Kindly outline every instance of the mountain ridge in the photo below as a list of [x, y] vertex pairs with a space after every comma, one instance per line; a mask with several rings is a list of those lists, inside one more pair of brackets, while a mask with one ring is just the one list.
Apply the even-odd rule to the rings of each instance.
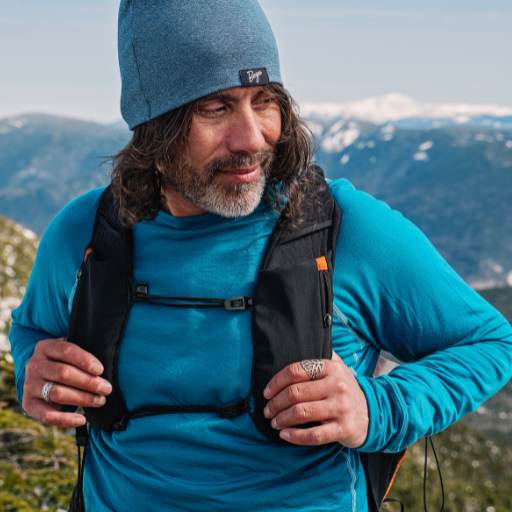
[[[497, 123], [496, 118], [486, 120], [486, 125], [474, 125], [470, 123], [433, 126], [434, 119], [418, 122], [399, 112], [394, 117], [401, 120], [378, 125], [365, 121], [336, 117], [316, 117], [312, 114], [307, 120], [313, 128], [319, 143], [316, 159], [330, 179], [347, 178], [357, 188], [367, 192], [398, 210], [420, 228], [461, 276], [476, 289], [512, 285], [512, 232], [506, 227], [512, 225], [512, 210], [508, 191], [512, 190], [512, 128]], [[113, 126], [103, 126], [90, 122], [40, 114], [26, 115], [0, 119], [0, 213], [15, 219], [37, 233], [42, 233], [53, 216], [73, 198], [91, 189], [108, 183], [109, 170], [102, 157], [117, 153], [130, 139], [131, 133], [117, 123]], [[508, 107], [500, 107], [493, 113], [508, 114]], [[485, 111], [479, 107], [471, 112], [481, 114]]]

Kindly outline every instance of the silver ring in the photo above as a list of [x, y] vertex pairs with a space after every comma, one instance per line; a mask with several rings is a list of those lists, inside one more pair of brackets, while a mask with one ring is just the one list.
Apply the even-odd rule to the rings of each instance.
[[314, 380], [319, 377], [324, 368], [324, 361], [320, 359], [313, 359], [311, 360], [304, 360], [300, 362], [302, 366], [310, 378], [310, 380]]
[[50, 405], [52, 404], [51, 400], [50, 399], [50, 393], [51, 389], [55, 383], [50, 381], [43, 386], [41, 393], [42, 398]]

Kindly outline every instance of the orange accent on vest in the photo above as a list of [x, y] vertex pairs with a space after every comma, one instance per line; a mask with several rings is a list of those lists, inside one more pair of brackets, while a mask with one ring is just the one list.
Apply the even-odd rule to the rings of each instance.
[[401, 465], [404, 459], [406, 454], [407, 454], [408, 448], [406, 448], [406, 449], [396, 468], [392, 478], [386, 492], [382, 501], [383, 502], [386, 498], [393, 484], [394, 480]]
[[326, 260], [325, 256], [323, 256], [321, 257], [316, 259], [318, 270], [319, 271], [327, 271], [328, 269], [327, 261]]
[[93, 253], [93, 251], [90, 247], [86, 252], [84, 258], [84, 262], [86, 261], [88, 256], [89, 256], [89, 254]]

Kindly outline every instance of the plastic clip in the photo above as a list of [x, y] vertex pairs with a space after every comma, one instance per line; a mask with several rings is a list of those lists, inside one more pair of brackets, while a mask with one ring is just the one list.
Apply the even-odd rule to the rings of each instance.
[[252, 306], [252, 300], [245, 297], [237, 297], [233, 298], [224, 300], [224, 306], [226, 310], [231, 311], [242, 311], [247, 309], [247, 308]]
[[81, 425], [83, 426], [76, 427], [75, 440], [77, 446], [82, 447], [87, 446], [88, 444], [88, 438], [89, 440], [87, 425]]
[[219, 408], [218, 414], [222, 418], [229, 418], [238, 416], [245, 412], [249, 412], [250, 406], [244, 402], [233, 403], [225, 405]]

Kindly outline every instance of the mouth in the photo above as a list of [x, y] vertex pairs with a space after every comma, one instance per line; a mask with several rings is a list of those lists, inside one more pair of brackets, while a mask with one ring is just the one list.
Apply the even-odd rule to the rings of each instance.
[[237, 182], [242, 183], [249, 183], [257, 179], [260, 171], [260, 165], [259, 163], [250, 167], [242, 168], [228, 169], [220, 170], [219, 173], [228, 180]]

